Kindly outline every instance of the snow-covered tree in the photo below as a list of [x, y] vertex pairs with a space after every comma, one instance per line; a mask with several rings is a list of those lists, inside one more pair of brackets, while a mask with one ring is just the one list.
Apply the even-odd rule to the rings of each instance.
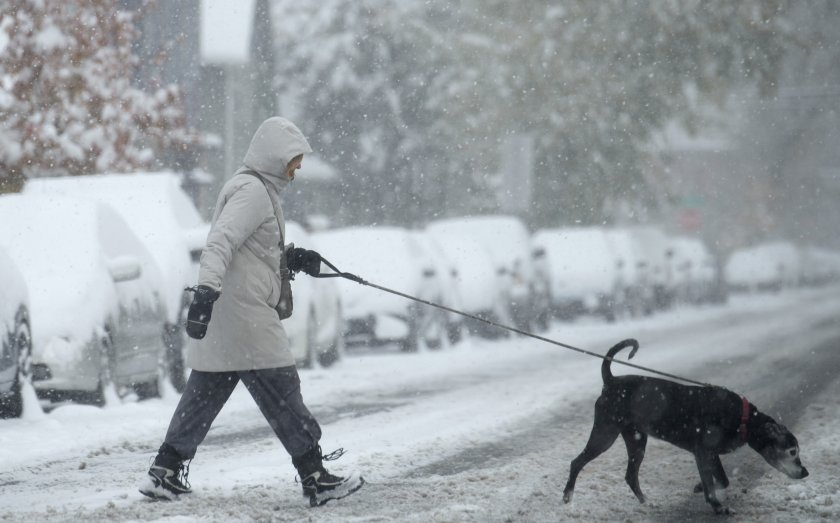
[[433, 215], [447, 198], [469, 211], [486, 205], [491, 194], [504, 140], [509, 134], [526, 132], [536, 138], [536, 203], [530, 218], [537, 223], [568, 221], [598, 222], [604, 219], [606, 203], [629, 199], [642, 206], [654, 206], [650, 196], [656, 192], [655, 162], [650, 150], [651, 135], [676, 119], [693, 126], [701, 115], [704, 100], [722, 100], [732, 88], [752, 85], [764, 92], [773, 91], [780, 60], [789, 44], [786, 23], [789, 0], [578, 0], [518, 2], [503, 0], [328, 0], [311, 6], [288, 0], [274, 0], [278, 32], [279, 88], [288, 104], [299, 109], [302, 123], [321, 151], [346, 174], [348, 200], [372, 219], [410, 219], [414, 207]]
[[315, 4], [279, 0], [274, 7], [277, 32], [278, 87], [300, 116], [300, 123], [320, 155], [340, 169], [347, 200], [355, 203], [348, 219], [366, 221], [415, 219], [435, 197], [427, 193], [441, 172], [431, 163], [445, 155], [439, 150], [440, 144], [428, 135], [445, 116], [428, 102], [433, 97], [434, 79], [443, 67], [442, 40], [430, 24], [424, 5], [416, 2], [392, 2], [384, 0], [326, 0]]
[[814, 0], [792, 6], [791, 25], [800, 48], [796, 49], [786, 58], [777, 96], [748, 106], [742, 133], [750, 147], [746, 152], [752, 162], [763, 166], [762, 176], [756, 176], [755, 182], [762, 184], [760, 195], [774, 221], [770, 227], [751, 227], [754, 241], [782, 236], [806, 243], [818, 243], [840, 247], [834, 224], [840, 223], [840, 210], [837, 205], [840, 194], [840, 112], [840, 4], [833, 0]]
[[131, 47], [137, 36], [131, 14], [119, 9], [116, 0], [76, 0], [70, 1], [4, 0], [0, 20], [0, 28], [5, 34], [5, 44], [0, 55], [0, 193], [18, 190], [27, 178], [45, 175], [86, 174], [107, 171], [129, 171], [148, 166], [155, 160], [155, 152], [163, 148], [183, 146], [191, 139], [185, 127], [178, 89], [174, 85], [157, 86], [148, 94], [130, 84], [138, 61]]
[[472, 115], [478, 107], [500, 108], [485, 115], [480, 128], [527, 130], [537, 135], [537, 222], [572, 221], [597, 222], [604, 218], [605, 202], [629, 198], [648, 206], [655, 204], [648, 199], [656, 190], [649, 144], [652, 134], [675, 119], [692, 127], [702, 115], [702, 100], [721, 101], [730, 90], [752, 83], [765, 93], [773, 91], [781, 59], [790, 42], [786, 19], [788, 0], [649, 0], [618, 0], [509, 3], [501, 0], [461, 0], [459, 9], [464, 15], [465, 34], [483, 34], [484, 50], [476, 54], [468, 80], [483, 87], [474, 106], [464, 108]]

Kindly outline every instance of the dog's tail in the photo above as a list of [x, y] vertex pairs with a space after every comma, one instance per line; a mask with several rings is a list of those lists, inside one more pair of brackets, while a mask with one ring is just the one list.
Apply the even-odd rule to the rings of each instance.
[[639, 342], [635, 339], [625, 339], [614, 346], [609, 350], [604, 359], [602, 365], [602, 378], [605, 384], [613, 378], [610, 368], [610, 365], [614, 356], [620, 351], [627, 347], [632, 346], [633, 348], [627, 359], [632, 359], [639, 347]]

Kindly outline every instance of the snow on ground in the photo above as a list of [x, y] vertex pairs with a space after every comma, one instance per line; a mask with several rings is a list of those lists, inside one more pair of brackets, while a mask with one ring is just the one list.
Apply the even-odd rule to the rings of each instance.
[[[698, 479], [691, 455], [651, 439], [641, 477], [649, 502], [640, 506], [623, 481], [625, 459], [623, 445], [617, 445], [583, 470], [572, 504], [564, 505], [560, 499], [570, 460], [582, 449], [591, 426], [592, 404], [600, 389], [600, 361], [533, 339], [511, 338], [494, 341], [474, 339], [442, 352], [350, 354], [334, 368], [301, 371], [304, 399], [324, 426], [324, 452], [343, 446], [349, 453], [328, 468], [340, 472], [358, 468], [369, 483], [353, 497], [310, 510], [301, 497], [290, 462], [243, 388], [238, 388], [214, 425], [191, 467], [192, 496], [173, 503], [148, 503], [136, 489], [163, 435], [178, 398], [171, 390], [158, 400], [114, 402], [103, 409], [69, 404], [44, 415], [28, 407], [25, 419], [0, 421], [0, 521], [146, 521], [169, 522], [218, 521], [582, 521], [711, 519], [712, 511], [699, 496], [685, 494]], [[800, 357], [794, 349], [837, 340], [840, 297], [835, 289], [733, 299], [727, 306], [677, 310], [634, 322], [555, 324], [547, 336], [600, 354], [623, 337], [637, 337], [643, 346], [632, 362], [742, 390], [760, 407], [778, 405], [773, 384], [788, 386], [783, 373], [767, 374], [778, 361]], [[748, 448], [723, 458], [733, 484], [725, 492], [737, 514], [728, 521], [840, 521], [840, 486], [837, 450], [840, 438], [840, 380], [836, 379], [808, 399], [793, 427], [811, 477], [795, 482], [774, 471]], [[612, 364], [614, 373], [638, 372]]]

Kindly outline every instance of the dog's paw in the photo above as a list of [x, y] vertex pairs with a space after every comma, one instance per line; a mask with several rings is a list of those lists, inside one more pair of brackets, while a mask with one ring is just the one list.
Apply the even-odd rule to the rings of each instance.
[[734, 515], [735, 511], [726, 506], [720, 505], [714, 507], [715, 514], [720, 515], [727, 515], [725, 516]]
[[573, 497], [574, 491], [565, 491], [563, 495], [563, 502], [567, 504], [571, 502]]
[[702, 493], [703, 491], [703, 487], [702, 482], [698, 482], [694, 487], [693, 489], [693, 493]]

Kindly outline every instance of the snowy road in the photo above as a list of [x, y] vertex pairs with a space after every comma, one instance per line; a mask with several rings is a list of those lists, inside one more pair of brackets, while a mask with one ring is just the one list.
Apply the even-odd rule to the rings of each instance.
[[[62, 407], [46, 416], [0, 422], [0, 521], [477, 521], [637, 521], [712, 520], [712, 511], [692, 489], [698, 477], [691, 455], [651, 439], [640, 477], [649, 502], [640, 506], [623, 481], [626, 454], [620, 441], [581, 473], [573, 503], [564, 506], [560, 497], [570, 461], [584, 446], [591, 426], [593, 404], [601, 389], [600, 361], [531, 339], [513, 338], [497, 341], [471, 341], [443, 351], [414, 354], [352, 354], [335, 369], [302, 371], [304, 397], [324, 427], [323, 450], [343, 447], [350, 452], [330, 468], [339, 472], [353, 468], [362, 471], [369, 483], [354, 497], [310, 510], [299, 493], [291, 463], [244, 391], [238, 388], [191, 465], [192, 496], [171, 504], [145, 501], [135, 490], [161, 438], [178, 397], [170, 393], [160, 400], [112, 405], [104, 409], [76, 406]], [[815, 521], [840, 519], [840, 463], [835, 451], [840, 442], [840, 294], [836, 288], [756, 298], [737, 298], [725, 307], [678, 310], [644, 320], [607, 325], [594, 322], [558, 324], [545, 336], [603, 354], [617, 340], [635, 336], [642, 344], [633, 363], [725, 386], [745, 395], [762, 410], [793, 428], [812, 476], [796, 483], [773, 470], [748, 448], [722, 458], [731, 480], [727, 501], [738, 513], [728, 521]], [[613, 363], [615, 374], [637, 372]]]

